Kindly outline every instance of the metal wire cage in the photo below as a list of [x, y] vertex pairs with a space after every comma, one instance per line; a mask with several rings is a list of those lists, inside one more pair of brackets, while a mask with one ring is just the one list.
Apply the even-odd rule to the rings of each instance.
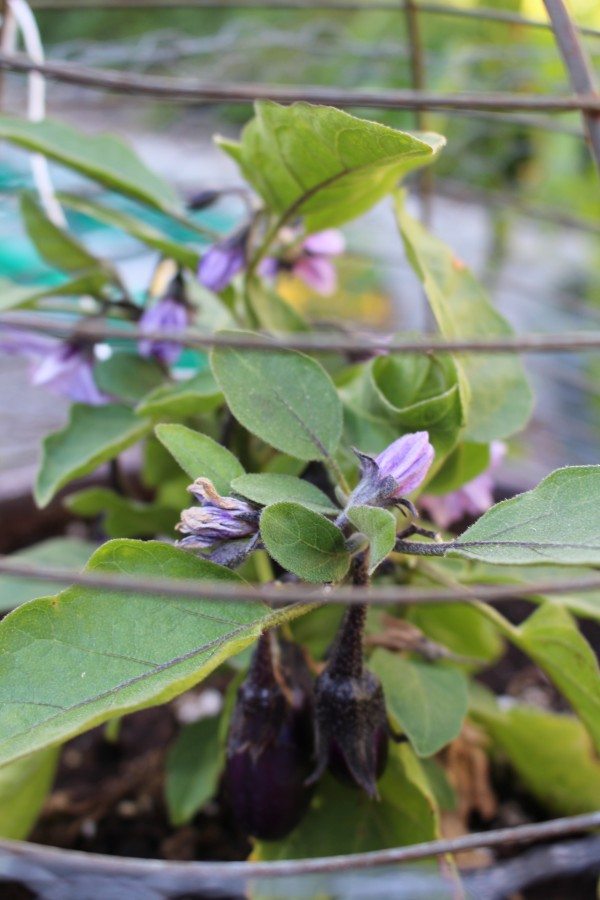
[[[42, 12], [94, 9], [266, 9], [274, 11], [391, 12], [404, 16], [411, 86], [407, 88], [369, 89], [235, 82], [208, 83], [196, 78], [177, 78], [87, 67], [77, 63], [54, 62], [6, 51], [4, 43], [0, 56], [0, 69], [105, 92], [165, 100], [185, 104], [236, 104], [266, 98], [285, 103], [300, 100], [343, 107], [411, 112], [419, 129], [426, 128], [428, 113], [442, 111], [453, 115], [484, 116], [490, 121], [553, 130], [559, 114], [580, 112], [584, 130], [568, 127], [562, 129], [584, 143], [600, 173], [600, 96], [584, 39], [600, 43], [600, 30], [576, 27], [563, 0], [544, 0], [548, 20], [531, 19], [506, 10], [480, 7], [471, 8], [407, 0], [397, 3], [384, 0], [331, 0], [319, 3], [308, 0], [177, 0], [101, 0], [93, 5], [66, 0], [36, 0], [33, 9]], [[551, 30], [571, 83], [571, 93], [539, 94], [517, 92], [457, 93], [428, 90], [427, 55], [423, 44], [422, 21], [427, 17], [446, 17], [537, 30]], [[308, 861], [279, 866], [235, 864], [228, 869], [196, 865], [189, 884], [184, 873], [171, 867], [169, 875], [188, 889], [201, 883], [216, 896], [253, 879], [282, 878], [356, 871], [438, 856], [472, 847], [525, 844], [552, 837], [562, 837], [600, 827], [600, 813], [481, 834], [419, 846], [348, 857]], [[600, 331], [580, 331], [568, 334], [527, 334], [504, 340], [446, 342], [426, 336], [421, 339], [399, 341], [394, 344], [352, 336], [333, 338], [315, 334], [291, 338], [240, 339], [244, 347], [287, 347], [318, 351], [386, 348], [415, 353], [439, 349], [476, 352], [573, 353], [600, 349]], [[367, 594], [359, 589], [321, 590], [300, 586], [286, 590], [266, 588], [243, 590], [217, 584], [211, 596], [227, 599], [262, 599], [280, 603], [310, 601], [346, 603], [367, 601], [371, 603], [462, 602], [476, 598], [490, 602], [536, 593], [599, 589], [599, 578], [567, 580], [561, 583], [499, 588], [430, 591], [371, 589]], [[68, 582], [161, 596], [181, 596], [193, 589], [188, 585], [60, 571], [20, 564], [7, 558], [0, 559], [0, 572], [18, 577], [35, 577], [61, 583]], [[30, 860], [54, 875], [62, 871], [60, 856], [48, 850]], [[418, 185], [425, 217], [435, 194], [430, 174], [424, 174]], [[0, 842], [0, 854], [18, 869], [27, 856], [9, 842]], [[191, 346], [212, 346], [223, 339], [190, 332], [183, 340]], [[39, 316], [33, 327], [53, 333], [69, 333], [55, 321]], [[84, 334], [91, 340], [111, 338], [110, 328], [91, 326]], [[386, 890], [393, 889], [395, 896], [410, 896], [397, 892], [397, 870], [387, 870]], [[482, 882], [477, 887], [478, 898], [505, 896]], [[32, 326], [31, 317], [5, 316], [12, 324]], [[134, 864], [123, 866], [122, 877], [135, 879], [139, 875]], [[159, 873], [155, 896], [170, 895]], [[588, 852], [587, 862], [599, 860], [597, 840]], [[95, 861], [98, 879], [110, 874], [102, 861]], [[527, 883], [526, 879], [511, 885], [513, 890]], [[593, 232], [598, 226], [592, 220], [586, 224]], [[151, 337], [166, 339], [170, 335], [161, 333]]]

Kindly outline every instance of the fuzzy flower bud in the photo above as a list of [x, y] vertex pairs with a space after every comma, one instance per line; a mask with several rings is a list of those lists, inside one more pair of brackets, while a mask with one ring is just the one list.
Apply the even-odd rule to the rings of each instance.
[[383, 692], [379, 679], [363, 666], [362, 633], [366, 611], [362, 605], [348, 608], [327, 666], [315, 683], [316, 741], [317, 767], [307, 783], [313, 783], [320, 778], [327, 766], [338, 779], [363, 789], [372, 799], [378, 797], [376, 783], [383, 773], [387, 760], [390, 729], [388, 723]]
[[246, 262], [246, 248], [249, 231], [247, 227], [228, 238], [210, 247], [200, 261], [198, 269], [198, 279], [201, 284], [210, 290], [218, 293], [226, 288], [237, 274], [244, 269]]
[[395, 441], [375, 458], [356, 450], [355, 451], [360, 461], [361, 479], [351, 496], [349, 505], [364, 505], [384, 506], [391, 505], [419, 486], [425, 477], [435, 455], [434, 449], [430, 443], [428, 432], [424, 431], [405, 435]]
[[300, 649], [286, 643], [280, 646], [278, 655], [274, 651], [272, 634], [266, 632], [259, 640], [247, 677], [239, 688], [228, 737], [225, 785], [237, 822], [246, 833], [265, 840], [276, 840], [285, 836], [297, 825], [307, 808], [311, 793], [304, 784], [310, 765], [311, 743], [311, 680]]
[[177, 543], [182, 546], [192, 549], [203, 549], [220, 542], [244, 538], [256, 534], [258, 530], [259, 515], [256, 509], [246, 501], [232, 497], [221, 497], [210, 480], [206, 478], [199, 478], [187, 489], [201, 505], [183, 510], [176, 529], [186, 536]]

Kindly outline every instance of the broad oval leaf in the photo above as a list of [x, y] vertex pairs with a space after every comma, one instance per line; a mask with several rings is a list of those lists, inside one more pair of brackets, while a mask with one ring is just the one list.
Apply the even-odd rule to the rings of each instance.
[[[23, 562], [79, 571], [86, 563], [97, 546], [91, 542], [72, 537], [57, 537], [45, 540], [25, 549], [11, 554], [10, 558]], [[8, 575], [0, 575], [0, 612], [5, 612], [15, 608], [24, 602], [46, 595], [48, 588], [48, 582], [41, 579], [16, 577]]]
[[161, 178], [147, 168], [133, 150], [118, 138], [111, 135], [90, 136], [62, 123], [46, 119], [40, 122], [31, 122], [8, 116], [0, 116], [0, 137], [34, 152], [38, 152], [112, 189], [167, 212], [180, 211], [181, 204], [173, 189]]
[[267, 507], [262, 512], [260, 523], [260, 531], [262, 539], [268, 552], [281, 566], [309, 582], [332, 582], [341, 580], [349, 569], [350, 559], [341, 530], [324, 517], [296, 503], [280, 502]]
[[450, 554], [497, 564], [529, 565], [539, 563], [554, 563], [562, 565], [600, 565], [600, 517], [598, 513], [600, 502], [600, 466], [579, 466], [559, 469], [549, 475], [535, 489], [497, 504], [487, 512], [457, 540]]
[[100, 406], [90, 406], [75, 403], [71, 408], [69, 423], [62, 429], [51, 434], [44, 439], [42, 462], [37, 476], [34, 494], [38, 506], [45, 507], [58, 491], [71, 480], [91, 472], [103, 463], [113, 458], [146, 435], [151, 427], [150, 422], [137, 418], [133, 411], [125, 406], [111, 404]]
[[543, 669], [559, 690], [569, 701], [586, 726], [595, 744], [596, 750], [600, 755], [600, 670], [596, 655], [579, 630], [576, 623], [568, 611], [550, 603], [545, 603], [530, 616], [515, 632], [514, 642]]
[[156, 360], [143, 357], [134, 353], [117, 351], [107, 359], [97, 362], [94, 367], [94, 380], [102, 392], [124, 403], [135, 403], [164, 381], [164, 371]]
[[557, 815], [574, 815], [596, 811], [600, 806], [600, 764], [588, 734], [580, 722], [572, 716], [555, 714], [538, 708], [522, 705], [502, 709], [490, 698], [484, 703], [477, 702], [472, 705], [471, 714], [492, 740], [493, 746], [502, 750], [523, 785], [542, 807]]
[[0, 838], [22, 840], [27, 837], [39, 814], [54, 780], [60, 750], [57, 746], [43, 749], [0, 768]]
[[229, 493], [231, 480], [245, 473], [241, 464], [231, 452], [206, 435], [179, 424], [161, 424], [156, 427], [155, 432], [158, 438], [192, 480], [202, 476], [211, 480], [220, 494]]
[[408, 660], [383, 650], [377, 650], [371, 658], [369, 666], [381, 679], [389, 711], [398, 722], [408, 737], [416, 753], [424, 757], [432, 756], [459, 734], [468, 708], [467, 682], [464, 674], [457, 669]]
[[206, 370], [186, 380], [163, 384], [142, 398], [136, 409], [138, 414], [151, 417], [170, 416], [184, 418], [211, 411], [223, 402], [223, 396], [210, 371]]
[[195, 272], [199, 261], [199, 255], [196, 251], [173, 239], [142, 219], [129, 213], [109, 207], [86, 198], [71, 194], [59, 193], [58, 197], [60, 202], [79, 213], [111, 227], [121, 230], [150, 247], [159, 251], [162, 255], [173, 259]]
[[414, 135], [398, 131], [383, 125], [358, 118], [332, 107], [316, 106], [301, 102], [283, 106], [270, 101], [255, 103], [255, 117], [244, 129], [240, 144], [219, 138], [220, 145], [238, 164], [244, 175], [271, 209], [285, 217], [304, 215], [307, 229], [312, 231], [340, 224], [364, 213], [395, 188], [399, 179], [408, 172], [432, 161], [445, 142], [443, 137], [433, 134]]
[[72, 587], [57, 596], [32, 601], [7, 616], [0, 624], [0, 764], [21, 757], [42, 747], [55, 744], [119, 715], [165, 702], [199, 682], [225, 660], [254, 641], [263, 630], [307, 608], [276, 612], [259, 603], [246, 601], [216, 602], [202, 596], [202, 582], [240, 581], [236, 574], [165, 543], [118, 540], [107, 543], [92, 556], [87, 570], [154, 579], [170, 577], [188, 579], [198, 583], [198, 600], [111, 591], [87, 587]]
[[370, 547], [369, 562], [369, 573], [373, 573], [377, 567], [393, 549], [396, 541], [397, 526], [395, 517], [390, 511], [382, 508], [366, 506], [354, 506], [347, 511], [347, 516], [351, 523], [368, 538]]
[[303, 460], [327, 459], [337, 448], [342, 432], [342, 406], [332, 381], [320, 364], [309, 357], [294, 351], [274, 351], [243, 350], [223, 347], [214, 349], [211, 354], [212, 369], [233, 414], [245, 428], [277, 449]]
[[246, 474], [234, 479], [231, 485], [233, 491], [261, 505], [269, 505], [281, 501], [287, 501], [300, 504], [318, 513], [333, 515], [340, 513], [340, 509], [334, 505], [324, 493], [311, 483], [291, 475], [271, 473], [261, 473], [259, 474]]
[[[513, 333], [511, 327], [492, 305], [483, 289], [466, 266], [455, 257], [449, 247], [432, 235], [405, 211], [402, 194], [398, 194], [396, 209], [399, 225], [409, 260], [423, 284], [434, 315], [443, 336], [449, 340], [475, 338], [510, 337]], [[465, 436], [469, 441], [484, 442], [509, 436], [522, 428], [531, 414], [532, 395], [522, 364], [515, 354], [478, 354], [460, 354], [457, 363], [467, 383], [463, 393], [468, 412]]]
[[225, 761], [225, 753], [221, 738], [221, 716], [211, 716], [183, 727], [167, 756], [165, 770], [166, 777], [165, 796], [170, 821], [176, 827], [189, 821], [216, 792]]

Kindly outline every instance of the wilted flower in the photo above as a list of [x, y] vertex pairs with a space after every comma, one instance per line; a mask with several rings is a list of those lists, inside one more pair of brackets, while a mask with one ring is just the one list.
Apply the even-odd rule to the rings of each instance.
[[361, 478], [350, 498], [348, 505], [365, 505], [384, 506], [392, 504], [417, 488], [425, 477], [436, 453], [429, 441], [428, 431], [407, 434], [395, 441], [374, 458], [357, 450], [355, 452], [360, 460]]
[[311, 716], [311, 681], [301, 650], [285, 642], [279, 646], [278, 659], [274, 653], [273, 634], [265, 633], [260, 638], [247, 676], [239, 689], [228, 736], [225, 783], [230, 803], [238, 823], [246, 833], [265, 840], [275, 840], [284, 837], [296, 826], [307, 808], [311, 793], [304, 783], [309, 770], [312, 747]]
[[67, 341], [59, 341], [53, 338], [32, 334], [25, 330], [7, 328], [2, 331], [0, 339], [0, 350], [8, 353], [21, 355], [31, 360], [30, 379], [33, 386], [43, 386], [56, 393], [67, 397], [74, 401], [94, 405], [100, 405], [106, 403], [108, 399], [97, 387], [93, 375], [94, 355], [91, 347]]
[[280, 271], [288, 271], [305, 282], [311, 288], [324, 296], [332, 295], [337, 287], [337, 274], [332, 258], [342, 253], [346, 247], [343, 234], [334, 228], [308, 235], [297, 249], [282, 253], [281, 258], [268, 257], [261, 263], [260, 272], [265, 277], [274, 276]]
[[[139, 321], [140, 330], [149, 334], [163, 330], [171, 332], [184, 331], [189, 323], [189, 311], [186, 305], [175, 296], [169, 295], [161, 299], [155, 304], [145, 309]], [[153, 356], [166, 366], [174, 364], [182, 353], [182, 346], [175, 342], [148, 338], [139, 341], [139, 351], [142, 356], [148, 357]]]
[[181, 546], [193, 549], [203, 549], [220, 542], [234, 540], [254, 535], [258, 532], [259, 513], [248, 501], [231, 497], [221, 497], [210, 480], [206, 478], [199, 478], [187, 488], [201, 505], [182, 510], [181, 519], [175, 528], [186, 536], [178, 542]]
[[494, 441], [490, 446], [490, 460], [488, 468], [479, 475], [456, 490], [445, 495], [427, 495], [420, 499], [421, 506], [430, 514], [436, 525], [444, 529], [466, 516], [479, 516], [494, 504], [493, 489], [494, 485], [493, 472], [500, 464], [506, 452], [506, 445], [499, 441]]
[[249, 229], [245, 227], [227, 239], [210, 247], [200, 261], [198, 269], [198, 281], [207, 288], [217, 293], [225, 289], [236, 275], [245, 268], [246, 262], [247, 241], [249, 234]]
[[315, 687], [316, 741], [317, 768], [310, 778], [309, 783], [316, 782], [328, 766], [338, 779], [362, 788], [370, 797], [377, 797], [376, 782], [383, 773], [387, 760], [389, 738], [391, 731], [388, 723], [383, 692], [379, 679], [363, 666], [362, 631], [366, 608], [355, 606], [347, 610], [326, 668], [317, 679]]

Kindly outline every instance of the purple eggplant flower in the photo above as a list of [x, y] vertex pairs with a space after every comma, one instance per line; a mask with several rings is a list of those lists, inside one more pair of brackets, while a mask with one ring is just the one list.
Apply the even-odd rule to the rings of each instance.
[[392, 505], [417, 488], [425, 477], [435, 455], [434, 449], [429, 441], [428, 431], [407, 434], [393, 442], [375, 458], [356, 450], [361, 469], [361, 478], [350, 498], [348, 506], [361, 505], [384, 506]]
[[204, 549], [218, 543], [249, 537], [258, 533], [259, 512], [247, 501], [231, 497], [221, 497], [210, 480], [206, 478], [199, 478], [187, 489], [201, 505], [183, 510], [176, 529], [186, 536], [177, 543], [181, 546], [193, 549]]
[[420, 501], [421, 505], [428, 513], [439, 528], [445, 529], [466, 516], [478, 517], [495, 503], [493, 494], [494, 482], [493, 474], [500, 464], [506, 453], [506, 445], [499, 441], [494, 441], [490, 446], [490, 462], [488, 468], [479, 475], [456, 490], [443, 496], [431, 495], [424, 496]]
[[198, 279], [201, 284], [212, 291], [218, 293], [225, 289], [236, 275], [245, 268], [247, 260], [246, 256], [249, 228], [244, 228], [225, 240], [210, 247], [200, 261], [198, 269]]
[[[334, 228], [309, 235], [300, 245], [292, 243], [292, 248], [284, 250], [280, 258], [267, 257], [260, 263], [259, 272], [263, 277], [272, 278], [282, 271], [286, 271], [299, 278], [312, 289], [324, 296], [329, 296], [334, 293], [337, 287], [337, 273], [332, 258], [342, 253], [345, 248], [345, 240], [343, 234]], [[282, 235], [284, 240], [294, 242], [294, 231], [283, 230]]]
[[42, 386], [57, 394], [63, 395], [74, 401], [92, 405], [101, 405], [108, 402], [108, 398], [97, 388], [93, 375], [94, 356], [92, 348], [31, 333], [25, 330], [7, 328], [2, 330], [0, 338], [0, 351], [24, 356], [31, 361], [30, 379], [33, 386]]
[[[139, 327], [141, 331], [149, 334], [163, 330], [171, 332], [184, 331], [189, 323], [189, 311], [185, 303], [173, 296], [167, 295], [152, 306], [145, 309], [139, 321]], [[182, 346], [175, 342], [160, 340], [154, 340], [149, 338], [139, 341], [139, 351], [142, 356], [153, 357], [166, 366], [173, 365], [181, 355]]]

